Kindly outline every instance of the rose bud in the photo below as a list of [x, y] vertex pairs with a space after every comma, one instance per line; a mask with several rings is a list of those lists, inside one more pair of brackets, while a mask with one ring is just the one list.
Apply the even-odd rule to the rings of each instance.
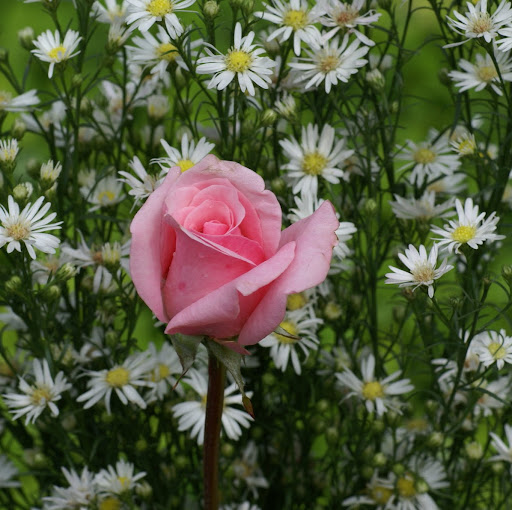
[[258, 174], [234, 162], [222, 161], [211, 154], [182, 174], [178, 166], [171, 169], [163, 182], [149, 197], [131, 223], [132, 240], [130, 258], [131, 275], [138, 293], [160, 321], [167, 323], [165, 333], [206, 336], [242, 354], [246, 354], [245, 346], [257, 343], [273, 331], [283, 320], [286, 310], [287, 296], [315, 286], [324, 280], [329, 268], [333, 248], [337, 243], [335, 232], [339, 225], [332, 203], [326, 201], [310, 216], [281, 231], [282, 211], [276, 196], [264, 187], [264, 181]]

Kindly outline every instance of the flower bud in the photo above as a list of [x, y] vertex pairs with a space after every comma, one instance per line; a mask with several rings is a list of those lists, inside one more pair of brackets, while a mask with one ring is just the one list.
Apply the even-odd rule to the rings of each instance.
[[9, 174], [13, 172], [16, 166], [16, 158], [19, 151], [17, 139], [12, 138], [7, 140], [0, 140], [0, 169]]
[[151, 120], [156, 122], [159, 121], [165, 117], [169, 111], [170, 107], [169, 102], [167, 96], [161, 95], [153, 95], [148, 99], [147, 112], [148, 110], [148, 115]]
[[449, 69], [445, 68], [441, 68], [438, 72], [438, 78], [441, 84], [447, 87], [451, 86], [453, 82], [449, 75]]
[[79, 73], [75, 74], [74, 74], [71, 81], [71, 87], [74, 88], [80, 88], [83, 82], [83, 76]]
[[382, 91], [385, 86], [385, 79], [380, 70], [376, 68], [366, 74], [366, 80], [372, 89], [377, 92]]
[[49, 285], [45, 287], [44, 287], [40, 293], [39, 294], [43, 299], [49, 302], [52, 302], [60, 298], [61, 294], [61, 290], [59, 286], [57, 285]]
[[28, 26], [18, 31], [18, 39], [21, 46], [25, 49], [29, 51], [33, 49], [33, 42], [35, 35], [33, 28], [30, 26]]
[[101, 248], [101, 253], [103, 264], [110, 272], [114, 272], [120, 267], [121, 253], [121, 246], [119, 242], [114, 242], [113, 244], [107, 243]]
[[63, 282], [67, 281], [72, 278], [77, 274], [77, 268], [70, 263], [68, 262], [64, 264], [56, 271], [55, 277], [58, 281]]
[[429, 486], [427, 482], [424, 480], [420, 479], [416, 481], [415, 486], [416, 491], [420, 494], [423, 494], [428, 492], [429, 490]]
[[5, 288], [7, 293], [12, 295], [16, 295], [17, 294], [21, 291], [22, 287], [22, 281], [20, 277], [18, 276], [13, 276], [6, 282], [5, 283]]
[[397, 463], [393, 465], [392, 470], [395, 475], [400, 476], [405, 472], [405, 468], [404, 465], [400, 463]]
[[503, 462], [497, 461], [499, 462], [496, 462], [492, 463], [491, 467], [493, 472], [496, 474], [500, 474], [504, 472], [505, 467]]
[[361, 470], [361, 475], [366, 479], [371, 479], [374, 473], [374, 469], [370, 466], [364, 466]]
[[142, 438], [138, 439], [135, 444], [135, 449], [139, 452], [143, 452], [147, 450], [148, 446], [148, 443], [146, 439]]
[[512, 265], [504, 265], [502, 268], [502, 276], [510, 287], [512, 287]]
[[242, 0], [242, 6], [241, 4], [242, 10], [246, 16], [251, 14], [254, 10], [255, 3], [254, 0]]
[[150, 499], [153, 493], [153, 490], [150, 484], [145, 480], [143, 480], [143, 481], [137, 484], [135, 488], [135, 490], [136, 494], [142, 498], [147, 500]]
[[285, 180], [280, 177], [278, 177], [273, 179], [270, 183], [270, 187], [271, 186], [273, 192], [278, 195], [283, 192], [286, 188], [286, 185]]
[[75, 429], [77, 424], [77, 421], [74, 415], [75, 414], [68, 414], [61, 418], [61, 424], [63, 428], [63, 429], [69, 432]]
[[59, 176], [62, 170], [62, 165], [58, 162], [55, 166], [53, 160], [50, 160], [46, 163], [42, 164], [40, 171], [40, 184], [42, 189], [46, 190], [52, 187], [56, 180]]
[[432, 447], [433, 448], [437, 448], [443, 444], [444, 440], [444, 435], [440, 432], [435, 431], [430, 434], [427, 440], [428, 445]]
[[482, 458], [483, 454], [483, 449], [481, 445], [477, 441], [473, 441], [471, 442], [466, 444], [464, 448], [467, 456], [470, 460], [478, 460]]
[[325, 305], [324, 310], [324, 314], [327, 319], [334, 320], [338, 319], [341, 316], [342, 312], [340, 305], [333, 301], [330, 301]]
[[374, 467], [381, 467], [385, 466], [387, 462], [387, 457], [381, 452], [379, 452], [374, 455], [372, 463]]
[[378, 204], [377, 203], [374, 199], [370, 198], [365, 202], [364, 207], [365, 212], [369, 215], [374, 215], [378, 208]]
[[26, 131], [26, 125], [24, 121], [20, 118], [16, 118], [12, 126], [11, 130], [11, 134], [15, 139], [20, 140], [22, 139]]
[[211, 19], [215, 18], [218, 14], [220, 9], [219, 4], [214, 0], [209, 0], [207, 1], [206, 1], [203, 7], [203, 12], [206, 17]]
[[24, 206], [28, 201], [33, 191], [33, 187], [31, 183], [25, 182], [26, 183], [21, 183], [15, 186], [13, 190], [12, 195], [15, 200], [20, 206]]
[[325, 435], [327, 442], [333, 444], [337, 442], [339, 435], [338, 429], [335, 427], [328, 427], [325, 432]]
[[8, 53], [7, 49], [3, 48], [0, 48], [0, 62], [3, 63], [7, 62], [8, 58]]
[[263, 112], [261, 120], [263, 125], [267, 127], [273, 125], [274, 123], [277, 119], [277, 114], [274, 110], [270, 109], [267, 109]]
[[230, 443], [224, 442], [223, 444], [222, 442], [221, 451], [222, 455], [226, 457], [232, 457], [235, 452], [235, 450], [232, 444]]
[[117, 333], [113, 330], [110, 330], [106, 332], [105, 337], [105, 343], [108, 347], [113, 348], [117, 347], [119, 343], [119, 337]]

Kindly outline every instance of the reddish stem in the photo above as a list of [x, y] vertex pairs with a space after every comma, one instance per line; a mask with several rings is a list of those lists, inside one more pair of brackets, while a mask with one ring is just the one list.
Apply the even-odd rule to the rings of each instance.
[[225, 366], [217, 360], [215, 356], [209, 353], [209, 375], [205, 423], [203, 468], [204, 490], [204, 510], [218, 510], [219, 506], [218, 477], [219, 446], [220, 442], [221, 420], [223, 409], [225, 378]]

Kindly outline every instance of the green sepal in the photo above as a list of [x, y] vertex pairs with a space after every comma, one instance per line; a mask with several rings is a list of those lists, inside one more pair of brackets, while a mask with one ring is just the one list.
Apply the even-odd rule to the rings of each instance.
[[252, 418], [255, 418], [252, 404], [249, 398], [244, 391], [244, 382], [241, 373], [241, 365], [242, 355], [212, 340], [206, 343], [209, 350], [226, 368], [233, 377], [242, 395], [242, 402], [246, 411], [250, 414]]
[[192, 365], [196, 357], [199, 345], [202, 341], [204, 337], [200, 336], [191, 336], [178, 333], [170, 336], [172, 344], [177, 353], [183, 370], [175, 385], [176, 386]]

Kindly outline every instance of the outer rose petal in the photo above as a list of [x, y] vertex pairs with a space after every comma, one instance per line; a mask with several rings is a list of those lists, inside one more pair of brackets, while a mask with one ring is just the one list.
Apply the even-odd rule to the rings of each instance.
[[161, 256], [162, 231], [164, 214], [163, 208], [166, 196], [180, 174], [180, 168], [173, 168], [169, 172], [164, 181], [150, 196], [135, 216], [130, 227], [132, 238], [130, 254], [130, 273], [138, 293], [160, 321], [167, 322], [168, 318], [165, 312], [161, 292], [163, 283], [162, 276], [163, 270]]
[[[169, 334], [180, 333], [190, 335], [207, 335], [217, 339], [225, 339], [237, 335], [259, 299], [263, 296], [267, 286], [274, 281], [293, 263], [295, 252], [295, 242], [290, 242], [282, 247], [275, 255], [261, 264], [205, 296], [184, 309], [170, 320], [165, 332]], [[227, 346], [239, 352], [246, 352], [237, 342], [228, 342]], [[271, 332], [279, 322], [266, 325]]]
[[243, 345], [252, 345], [263, 339], [275, 329], [283, 319], [286, 311], [286, 299], [289, 294], [300, 292], [319, 284], [324, 280], [329, 270], [333, 247], [338, 243], [335, 232], [339, 225], [331, 202], [325, 201], [312, 215], [293, 224], [282, 232], [280, 247], [295, 240], [296, 247], [294, 260], [282, 275], [269, 286], [263, 298], [245, 324], [239, 335], [238, 344]]
[[213, 155], [208, 155], [192, 168], [181, 174], [178, 185], [185, 186], [203, 185], [210, 178], [225, 178], [232, 182], [233, 184], [256, 210], [261, 225], [262, 237], [262, 243], [266, 258], [270, 258], [277, 250], [281, 236], [282, 212], [276, 197], [271, 191], [265, 189], [265, 184], [262, 178], [255, 172], [237, 163], [228, 161], [221, 161]]

